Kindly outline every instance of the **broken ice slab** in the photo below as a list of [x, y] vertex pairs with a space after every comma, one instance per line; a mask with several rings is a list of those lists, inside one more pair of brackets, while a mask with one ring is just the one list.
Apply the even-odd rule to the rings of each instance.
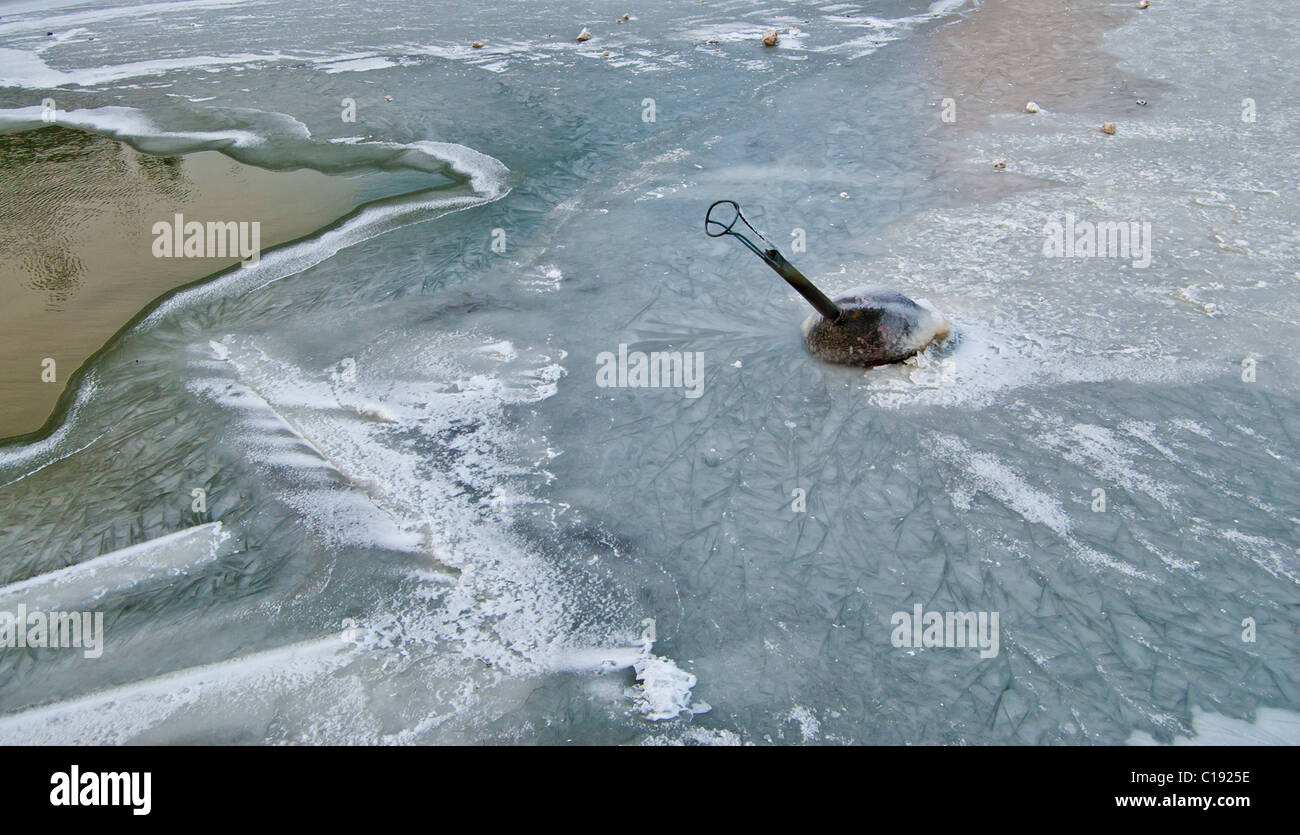
[[193, 527], [108, 553], [90, 560], [0, 587], [0, 611], [12, 611], [20, 604], [39, 609], [71, 609], [86, 608], [80, 604], [101, 600], [106, 596], [163, 579], [182, 575], [217, 558], [222, 543], [229, 538], [218, 521]]

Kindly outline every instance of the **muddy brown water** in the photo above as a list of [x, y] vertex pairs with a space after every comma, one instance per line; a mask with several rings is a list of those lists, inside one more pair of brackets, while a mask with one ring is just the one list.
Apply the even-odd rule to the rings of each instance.
[[58, 125], [0, 136], [0, 354], [0, 438], [34, 432], [47, 420], [72, 374], [137, 313], [165, 292], [224, 270], [241, 260], [234, 257], [156, 257], [154, 225], [182, 213], [185, 221], [259, 223], [260, 250], [307, 235], [343, 217], [366, 200], [361, 195], [364, 176], [337, 176], [309, 169], [274, 171], [243, 164], [216, 150], [173, 156], [155, 156], [101, 135]]

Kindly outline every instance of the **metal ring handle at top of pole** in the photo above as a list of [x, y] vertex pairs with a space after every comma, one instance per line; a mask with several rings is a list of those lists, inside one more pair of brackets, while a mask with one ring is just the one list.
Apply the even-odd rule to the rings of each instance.
[[[767, 263], [775, 268], [778, 262], [773, 256], [780, 257], [777, 247], [765, 238], [743, 215], [737, 203], [731, 200], [719, 200], [711, 204], [706, 214], [705, 232], [708, 236], [716, 238], [728, 235], [736, 238]], [[767, 250], [762, 249], [742, 234], [733, 230], [738, 220], [767, 246]], [[727, 216], [720, 213], [734, 210], [734, 216], [730, 217], [729, 222], [724, 222]], [[714, 213], [720, 206], [729, 208], [718, 210], [723, 219], [714, 219]], [[710, 227], [719, 227], [719, 231], [713, 231]]]
[[[706, 234], [711, 237], [718, 237], [730, 233], [736, 222], [741, 219], [741, 215], [738, 204], [731, 200], [718, 200], [709, 206], [706, 215]], [[713, 215], [719, 206], [729, 206], [735, 213], [728, 224], [714, 219]], [[710, 224], [723, 227], [719, 232], [710, 231]]]
[[[719, 238], [727, 234], [737, 239], [757, 255], [808, 301], [816, 310], [833, 323], [838, 323], [843, 318], [843, 311], [838, 305], [824, 294], [782, 255], [776, 246], [769, 241], [744, 218], [737, 203], [731, 200], [719, 200], [710, 205], [706, 213], [705, 232], [710, 237]], [[744, 235], [733, 230], [739, 220], [759, 239], [769, 247], [765, 251]], [[719, 211], [720, 219], [714, 219], [714, 213], [720, 207], [727, 207]], [[734, 216], [729, 218], [724, 212], [734, 211]]]

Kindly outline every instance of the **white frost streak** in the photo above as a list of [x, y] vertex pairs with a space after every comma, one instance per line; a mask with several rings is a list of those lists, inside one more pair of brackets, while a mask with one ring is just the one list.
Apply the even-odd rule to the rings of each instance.
[[1023, 477], [990, 454], [973, 451], [965, 442], [956, 437], [936, 435], [932, 444], [935, 454], [942, 460], [965, 470], [969, 481], [958, 485], [952, 491], [954, 504], [960, 508], [968, 509], [975, 492], [984, 493], [1030, 522], [1044, 526], [1056, 534], [1069, 545], [1074, 556], [1086, 565], [1113, 570], [1131, 577], [1157, 582], [1155, 577], [1129, 564], [1081, 543], [1072, 536], [1072, 521], [1058, 501], [1031, 486]]
[[[506, 518], [513, 509], [539, 503], [513, 480], [528, 471], [506, 454], [514, 441], [503, 411], [509, 404], [535, 402], [553, 394], [564, 369], [535, 349], [466, 334], [398, 335], [401, 352], [379, 343], [357, 361], [368, 373], [346, 378], [337, 369], [307, 370], [276, 358], [254, 342], [231, 338], [209, 347], [228, 362], [237, 382], [212, 378], [194, 383], [193, 388], [245, 414], [244, 438], [251, 455], [289, 483], [288, 497], [310, 528], [329, 543], [394, 548], [425, 553], [452, 577], [442, 576], [428, 597], [441, 605], [404, 614], [404, 639], [449, 647], [515, 676], [573, 669], [597, 671], [634, 667], [639, 681], [635, 706], [651, 719], [671, 718], [688, 709], [695, 678], [645, 649], [572, 646], [574, 591], [552, 566], [509, 532]], [[428, 449], [439, 448], [439, 466], [430, 466]], [[498, 497], [524, 491], [506, 503]]]

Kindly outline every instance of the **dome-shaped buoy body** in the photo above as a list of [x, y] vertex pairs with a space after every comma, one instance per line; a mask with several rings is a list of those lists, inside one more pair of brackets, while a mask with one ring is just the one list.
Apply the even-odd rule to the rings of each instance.
[[912, 356], [935, 340], [946, 338], [949, 332], [949, 324], [943, 315], [893, 290], [880, 288], [860, 288], [835, 298], [834, 302], [843, 311], [840, 320], [833, 322], [816, 313], [804, 321], [802, 328], [807, 349], [814, 357], [831, 363], [869, 367], [899, 362]]

